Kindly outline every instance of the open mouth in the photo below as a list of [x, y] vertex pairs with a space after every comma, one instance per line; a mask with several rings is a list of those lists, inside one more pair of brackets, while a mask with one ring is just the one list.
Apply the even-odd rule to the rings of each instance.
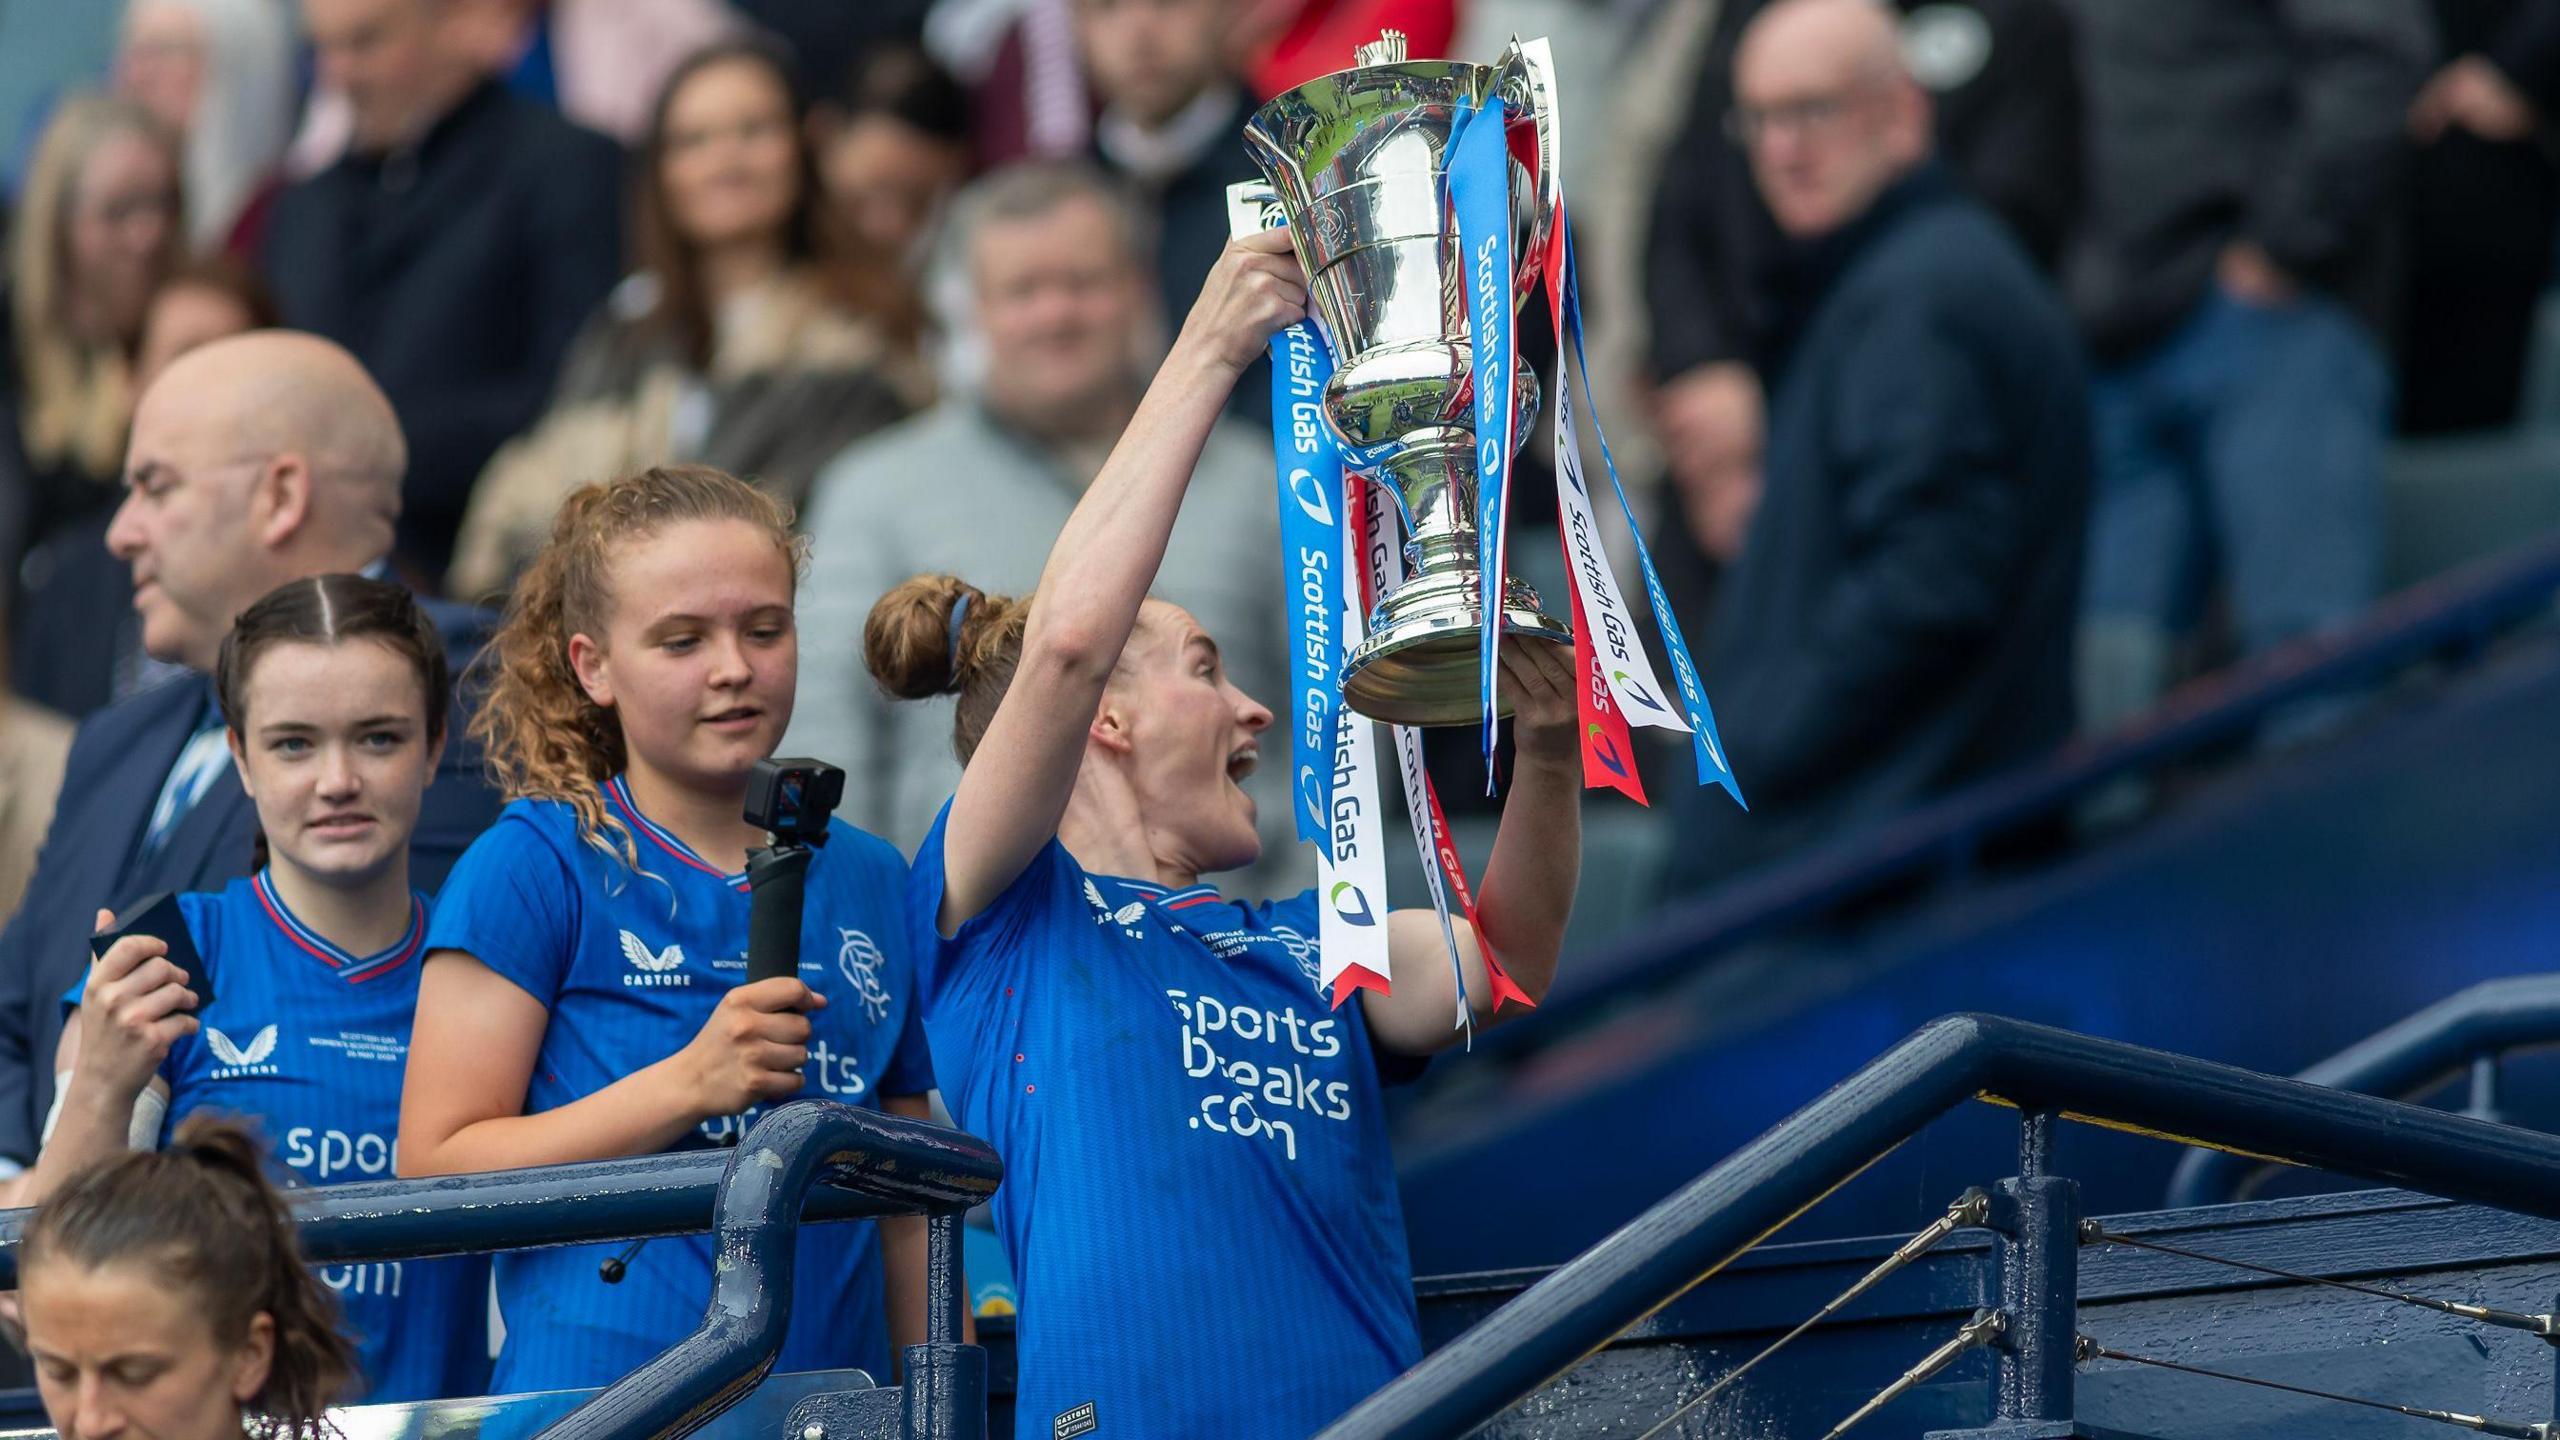
[[740, 706], [723, 710], [704, 717], [702, 724], [723, 729], [736, 729], [750, 727], [765, 714], [760, 707]]
[[325, 838], [343, 838], [363, 832], [374, 824], [373, 818], [367, 815], [350, 813], [324, 816], [312, 822], [308, 829]]
[[1239, 784], [1258, 767], [1258, 745], [1248, 744], [1232, 752], [1226, 764], [1226, 773], [1231, 782]]

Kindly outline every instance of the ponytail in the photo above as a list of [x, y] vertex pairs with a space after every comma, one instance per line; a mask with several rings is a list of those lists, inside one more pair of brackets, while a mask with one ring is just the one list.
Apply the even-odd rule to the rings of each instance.
[[285, 1199], [267, 1178], [259, 1144], [236, 1122], [200, 1113], [183, 1122], [168, 1150], [127, 1153], [78, 1175], [38, 1208], [21, 1241], [21, 1280], [49, 1262], [70, 1262], [90, 1271], [114, 1264], [148, 1264], [163, 1285], [181, 1291], [209, 1322], [216, 1342], [230, 1348], [243, 1344], [257, 1315], [266, 1314], [274, 1326], [274, 1355], [264, 1385], [247, 1407], [271, 1422], [265, 1433], [288, 1440], [319, 1440], [333, 1432], [325, 1413], [356, 1387], [355, 1347], [342, 1330], [336, 1296], [304, 1262]]
[[709, 466], [667, 465], [577, 489], [562, 503], [545, 544], [514, 587], [503, 622], [481, 658], [489, 676], [485, 696], [469, 727], [504, 798], [552, 799], [572, 807], [583, 838], [639, 869], [634, 837], [603, 803], [603, 785], [628, 765], [619, 719], [589, 696], [569, 663], [569, 640], [574, 634], [602, 635], [612, 614], [611, 565], [614, 547], [691, 520], [739, 520], [767, 531], [799, 580], [806, 543], [793, 534], [791, 508], [747, 483]]
[[921, 699], [944, 694], [955, 695], [954, 749], [963, 766], [970, 761], [1002, 702], [1020, 659], [1031, 601], [988, 594], [949, 574], [913, 577], [892, 589], [875, 604], [866, 621], [863, 640], [866, 664], [882, 689], [895, 698]]

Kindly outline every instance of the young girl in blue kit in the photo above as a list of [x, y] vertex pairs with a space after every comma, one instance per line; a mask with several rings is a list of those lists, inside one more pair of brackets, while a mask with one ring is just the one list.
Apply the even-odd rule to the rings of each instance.
[[[1065, 525], [1028, 603], [986, 595], [947, 575], [909, 580], [874, 608], [864, 638], [872, 672], [895, 695], [954, 694], [962, 781], [914, 860], [909, 902], [937, 1071], [959, 1123], [997, 1145], [1008, 1171], [993, 1204], [1019, 1283], [1017, 1432], [1028, 1435], [1305, 1437], [1420, 1358], [1409, 1263], [1381, 1107], [1381, 1067], [1452, 1044], [1459, 994], [1431, 911], [1386, 915], [1394, 988], [1335, 1008], [1321, 991], [1316, 895], [1251, 906], [1223, 899], [1203, 878], [1256, 860], [1255, 803], [1236, 782], [1254, 766], [1271, 713], [1225, 678], [1215, 641], [1182, 609], [1147, 597], [1197, 458], [1232, 386], [1275, 329], [1305, 314], [1304, 278], [1278, 231], [1237, 241], [1221, 260], [1123, 437]], [[1516, 766], [1483, 890], [1482, 927], [1526, 992], [1545, 993], [1579, 874], [1579, 778], [1570, 667], [1554, 647], [1505, 646], [1503, 692], [1515, 705]], [[1457, 937], [1478, 1011], [1490, 988], [1472, 934]]]
[[[56, 1068], [70, 1072], [22, 1204], [34, 1204], [125, 1149], [163, 1146], [196, 1111], [226, 1112], [255, 1122], [292, 1178], [310, 1185], [390, 1178], [428, 907], [409, 887], [408, 841], [443, 746], [450, 685], [442, 638], [401, 585], [329, 574], [284, 585], [241, 613], [221, 648], [215, 683], [233, 760], [258, 812], [265, 860], [254, 874], [214, 893], [182, 895], [179, 905], [213, 999], [202, 1004], [157, 937], [130, 935], [108, 948], [70, 998], [78, 1012], [65, 1030]], [[358, 1359], [368, 1401], [405, 1401], [481, 1393], [487, 1373], [485, 1260], [462, 1258], [321, 1267], [360, 1343]]]
[[[742, 817], [751, 767], [772, 754], [791, 717], [798, 659], [793, 607], [801, 557], [784, 507], [718, 470], [672, 465], [577, 491], [563, 504], [548, 541], [516, 588], [492, 648], [494, 679], [472, 725], [510, 802], [452, 872], [430, 928], [397, 1165], [402, 1175], [431, 1175], [621, 1157], [734, 1141], [764, 1108], [805, 1095], [924, 1117], [931, 1081], [899, 915], [905, 865], [888, 844], [837, 821], [808, 871], [799, 976], [747, 983], [747, 851], [765, 841]], [[710, 1240], [697, 1237], [510, 1253], [495, 1262], [505, 1336], [492, 1387], [504, 1393], [608, 1384], [698, 1326], [713, 1288]], [[922, 1222], [812, 1226], [799, 1240], [793, 1322], [778, 1367], [786, 1371], [858, 1366], [887, 1379], [891, 1346], [923, 1339]]]

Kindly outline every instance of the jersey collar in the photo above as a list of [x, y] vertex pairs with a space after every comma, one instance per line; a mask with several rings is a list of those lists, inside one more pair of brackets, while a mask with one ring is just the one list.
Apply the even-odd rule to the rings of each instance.
[[1115, 876], [1099, 877], [1168, 912], [1221, 902], [1222, 897], [1214, 886], [1202, 884], [1172, 889], [1150, 882]]
[[410, 923], [404, 937], [390, 947], [367, 956], [356, 956], [320, 935], [292, 913], [272, 886], [268, 871], [261, 870], [251, 881], [263, 911], [294, 946], [327, 966], [348, 983], [361, 983], [396, 970], [419, 954], [425, 934], [426, 908], [423, 899], [413, 893]]
[[680, 839], [641, 812], [629, 793], [626, 777], [617, 775], [606, 783], [605, 792], [607, 802], [641, 835], [685, 866], [717, 878], [737, 889], [748, 889], [746, 872], [725, 872], [702, 858]]

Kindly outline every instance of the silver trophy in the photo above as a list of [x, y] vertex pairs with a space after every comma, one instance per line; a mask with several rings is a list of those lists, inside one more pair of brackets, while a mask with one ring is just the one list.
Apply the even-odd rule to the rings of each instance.
[[[1413, 576], [1378, 605], [1344, 669], [1344, 698], [1353, 711], [1405, 725], [1464, 725], [1480, 719], [1477, 481], [1471, 342], [1459, 239], [1449, 215], [1446, 168], [1454, 120], [1462, 102], [1482, 107], [1498, 96], [1509, 103], [1510, 124], [1534, 141], [1535, 172], [1513, 165], [1515, 309], [1538, 281], [1556, 201], [1552, 74], [1543, 42], [1513, 42], [1495, 66], [1409, 59], [1401, 32], [1357, 50], [1354, 66], [1283, 93], [1256, 111], [1244, 133], [1310, 281], [1312, 307], [1339, 364], [1323, 396], [1323, 411], [1349, 456], [1367, 457], [1399, 503]], [[1570, 626], [1545, 614], [1530, 587], [1504, 577], [1505, 632], [1526, 640], [1570, 646]], [[1516, 371], [1515, 455], [1530, 432], [1539, 386], [1525, 365]]]

